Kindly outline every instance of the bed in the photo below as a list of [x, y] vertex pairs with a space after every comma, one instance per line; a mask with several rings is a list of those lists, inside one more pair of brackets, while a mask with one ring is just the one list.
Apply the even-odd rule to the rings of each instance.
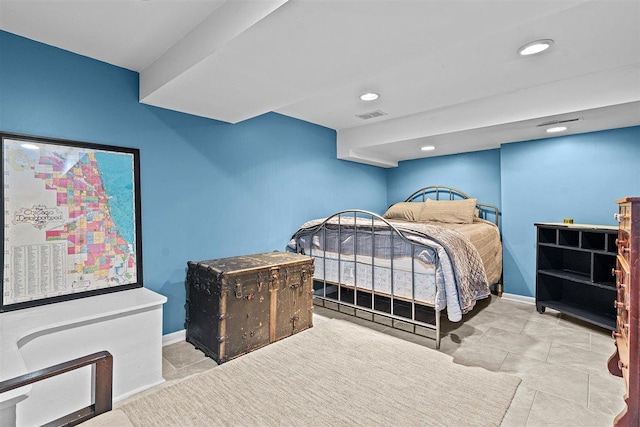
[[329, 302], [382, 316], [409, 324], [415, 333], [418, 326], [435, 330], [436, 349], [440, 347], [441, 335], [441, 312], [445, 311], [449, 321], [460, 322], [464, 314], [472, 310], [478, 300], [489, 297], [492, 285], [501, 293], [502, 249], [499, 227], [500, 212], [496, 206], [479, 202], [460, 190], [444, 186], [428, 186], [416, 191], [403, 202], [394, 204], [381, 216], [375, 213], [357, 209], [342, 211], [325, 218], [308, 221], [294, 233], [286, 249], [314, 257], [314, 300], [322, 306]]

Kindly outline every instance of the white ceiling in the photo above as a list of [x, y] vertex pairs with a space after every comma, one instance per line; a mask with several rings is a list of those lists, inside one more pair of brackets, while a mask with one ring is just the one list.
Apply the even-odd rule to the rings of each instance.
[[[233, 123], [273, 111], [337, 130], [337, 157], [387, 168], [407, 159], [495, 148], [504, 143], [548, 137], [541, 123], [572, 119], [567, 134], [640, 125], [640, 0], [499, 0], [76, 0], [0, 0], [0, 29], [122, 67], [140, 72], [140, 102]], [[516, 51], [520, 46], [543, 37], [556, 41], [551, 50], [531, 57], [520, 57]], [[362, 102], [358, 96], [367, 90], [381, 93], [378, 101]], [[364, 120], [355, 116], [379, 109], [387, 115]], [[419, 151], [421, 145], [436, 145], [434, 152]]]

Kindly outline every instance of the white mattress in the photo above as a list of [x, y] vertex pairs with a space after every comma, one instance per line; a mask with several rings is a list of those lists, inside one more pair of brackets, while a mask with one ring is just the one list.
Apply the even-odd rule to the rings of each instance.
[[[415, 300], [425, 304], [435, 305], [435, 266], [414, 258], [413, 267], [411, 257], [397, 257], [393, 259], [393, 281], [391, 275], [391, 260], [387, 258], [372, 258], [371, 256], [359, 255], [354, 259], [354, 255], [346, 256], [342, 253], [340, 261], [337, 253], [314, 250], [312, 254], [315, 259], [315, 269], [314, 276], [316, 280], [336, 283], [395, 296]], [[413, 295], [413, 283], [415, 283], [415, 295]], [[372, 289], [372, 284], [375, 280], [375, 289]]]

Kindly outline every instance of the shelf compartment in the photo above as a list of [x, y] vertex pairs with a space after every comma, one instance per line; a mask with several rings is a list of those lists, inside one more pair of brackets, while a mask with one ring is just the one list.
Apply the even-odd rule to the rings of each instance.
[[538, 309], [542, 306], [550, 307], [562, 312], [609, 329], [615, 329], [616, 310], [612, 303], [616, 298], [616, 288], [589, 283], [592, 286], [585, 286], [585, 281], [576, 281], [567, 276], [563, 277], [539, 272], [537, 279], [536, 302]]
[[605, 251], [605, 245], [606, 235], [605, 233], [591, 232], [583, 231], [582, 235], [580, 247], [585, 249], [594, 250]]
[[584, 308], [572, 301], [554, 300], [549, 300], [545, 301], [537, 301], [538, 306], [547, 307], [559, 311], [573, 317], [596, 325], [611, 330], [616, 330], [616, 320], [615, 315], [613, 316], [606, 314], [594, 313], [591, 308]]
[[596, 282], [600, 282], [609, 283], [613, 286], [615, 286], [615, 277], [612, 276], [611, 271], [615, 268], [616, 264], [616, 254], [607, 254], [593, 253], [593, 264], [592, 281]]
[[574, 230], [570, 230], [558, 229], [558, 244], [562, 246], [573, 247], [579, 247], [580, 231]]
[[557, 230], [552, 228], [538, 228], [538, 242], [548, 244], [557, 244]]
[[538, 270], [538, 274], [544, 274], [559, 278], [578, 282], [586, 284], [591, 284], [590, 275], [586, 274], [569, 270], [561, 269], [547, 269], [543, 270]]
[[538, 264], [537, 269], [542, 270], [562, 270], [584, 275], [586, 276], [586, 280], [589, 280], [591, 276], [591, 253], [587, 251], [575, 250], [568, 250], [562, 247], [548, 246], [538, 246]]
[[584, 285], [594, 286], [611, 290], [615, 290], [615, 283], [612, 281], [591, 281], [589, 276], [583, 274], [565, 270], [538, 270], [538, 274], [543, 274], [547, 275], [580, 283]]
[[611, 233], [607, 234], [607, 252], [616, 254], [618, 250], [618, 247], [616, 243], [616, 239], [618, 238], [618, 233], [612, 234], [614, 233]]

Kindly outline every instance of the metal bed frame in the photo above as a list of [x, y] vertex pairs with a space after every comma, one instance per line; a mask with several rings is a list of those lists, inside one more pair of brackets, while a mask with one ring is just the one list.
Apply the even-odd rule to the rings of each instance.
[[[370, 313], [375, 322], [375, 314], [391, 319], [391, 326], [395, 328], [395, 321], [411, 324], [414, 334], [417, 326], [435, 330], [436, 349], [440, 349], [441, 335], [440, 311], [435, 310], [434, 305], [416, 299], [415, 284], [415, 259], [416, 247], [430, 247], [411, 241], [399, 230], [382, 217], [372, 212], [356, 209], [351, 209], [335, 213], [316, 226], [296, 233], [292, 237], [296, 242], [296, 252], [304, 253], [304, 248], [298, 247], [298, 236], [313, 236], [322, 231], [323, 237], [323, 252], [326, 248], [326, 227], [331, 220], [337, 217], [337, 225], [333, 221], [330, 225], [337, 228], [339, 243], [344, 227], [354, 230], [353, 262], [357, 267], [358, 241], [358, 229], [355, 225], [359, 218], [371, 219], [371, 290], [358, 288], [357, 269], [355, 267], [353, 285], [342, 284], [341, 269], [342, 253], [338, 249], [338, 283], [327, 281], [326, 257], [323, 257], [323, 280], [314, 280], [314, 300], [320, 301], [323, 307], [327, 307], [327, 301], [338, 305], [338, 310], [343, 306], [358, 310]], [[394, 290], [394, 250], [390, 254], [390, 293], [382, 293], [376, 290], [375, 273], [375, 229], [387, 231], [387, 226], [392, 249], [395, 239], [400, 239], [411, 247], [411, 260], [412, 294], [410, 298], [396, 296]], [[425, 201], [429, 198], [436, 200], [453, 200], [471, 198], [465, 193], [452, 187], [442, 186], [427, 186], [415, 192], [405, 200], [406, 202]], [[496, 206], [477, 202], [476, 208], [480, 210], [480, 217], [486, 219], [491, 215], [495, 216], [492, 221], [498, 226], [500, 213]], [[417, 310], [423, 307], [431, 307], [435, 316], [435, 324], [416, 318]], [[402, 304], [410, 304], [409, 316], [397, 313], [396, 304], [397, 300]], [[389, 311], [376, 308], [376, 297], [388, 300]], [[359, 294], [371, 299], [369, 306], [360, 304], [358, 298]], [[313, 246], [310, 242], [310, 251], [306, 255], [313, 256]], [[352, 296], [342, 296], [346, 292], [353, 292]], [[434, 263], [438, 262], [436, 251]], [[380, 223], [384, 223], [385, 227], [380, 227]], [[378, 301], [378, 305], [384, 304]]]

